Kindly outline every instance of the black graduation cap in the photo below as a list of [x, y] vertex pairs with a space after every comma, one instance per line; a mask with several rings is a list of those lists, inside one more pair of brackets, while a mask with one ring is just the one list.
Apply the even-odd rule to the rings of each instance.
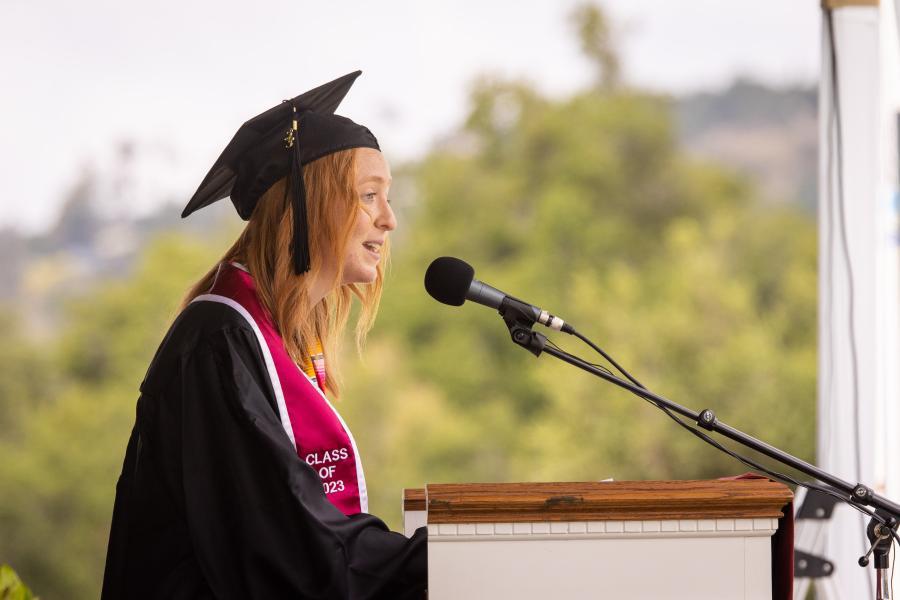
[[183, 211], [182, 218], [229, 195], [242, 220], [249, 219], [260, 197], [279, 179], [289, 176], [286, 194], [291, 194], [294, 221], [292, 252], [295, 273], [300, 274], [309, 270], [309, 255], [306, 214], [306, 196], [301, 167], [323, 156], [347, 149], [365, 147], [380, 150], [377, 140], [368, 128], [333, 113], [362, 71], [355, 71], [279, 104], [244, 123], [214, 164]]

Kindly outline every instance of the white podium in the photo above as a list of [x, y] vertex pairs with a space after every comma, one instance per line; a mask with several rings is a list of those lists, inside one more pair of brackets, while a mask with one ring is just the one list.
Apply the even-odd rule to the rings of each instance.
[[417, 526], [428, 526], [429, 600], [596, 598], [660, 599], [665, 598], [770, 600], [772, 596], [771, 538], [792, 495], [787, 486], [762, 479], [741, 480], [490, 484], [438, 484], [404, 492], [404, 524], [408, 536]]

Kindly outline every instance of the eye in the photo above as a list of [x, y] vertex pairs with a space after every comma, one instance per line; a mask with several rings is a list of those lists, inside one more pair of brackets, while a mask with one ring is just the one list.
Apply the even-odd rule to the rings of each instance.
[[378, 193], [371, 191], [363, 194], [363, 197], [364, 201], [369, 202], [373, 202], [376, 198]]

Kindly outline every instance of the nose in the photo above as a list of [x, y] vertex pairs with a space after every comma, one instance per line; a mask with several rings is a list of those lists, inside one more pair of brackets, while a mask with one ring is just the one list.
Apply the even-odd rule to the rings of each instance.
[[397, 224], [395, 215], [391, 206], [386, 199], [381, 199], [374, 223], [376, 227], [384, 231], [392, 231], [396, 228]]

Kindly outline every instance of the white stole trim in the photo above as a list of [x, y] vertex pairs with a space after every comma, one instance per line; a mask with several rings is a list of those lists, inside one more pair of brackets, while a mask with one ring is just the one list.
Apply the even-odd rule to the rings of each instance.
[[263, 355], [267, 370], [275, 395], [281, 421], [283, 428], [295, 450], [297, 446], [287, 409], [282, 389], [270, 350], [264, 337], [251, 315], [242, 305], [230, 298], [214, 294], [204, 294], [196, 297], [190, 302], [207, 301], [216, 302], [227, 305], [237, 311], [250, 325], [256, 337]]

